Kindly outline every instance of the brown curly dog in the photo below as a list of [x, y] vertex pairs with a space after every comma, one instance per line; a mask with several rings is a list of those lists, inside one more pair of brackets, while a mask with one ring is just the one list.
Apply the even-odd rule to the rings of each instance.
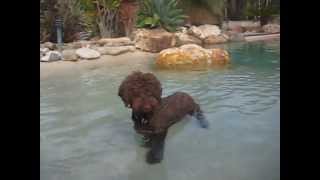
[[[146, 146], [151, 147], [151, 149], [147, 154], [146, 161], [151, 164], [161, 162], [163, 156], [165, 140], [169, 127], [177, 122], [178, 122], [188, 115], [194, 116], [199, 120], [201, 127], [205, 128], [209, 125], [202, 112], [199, 105], [195, 102], [191, 96], [183, 92], [177, 92], [165, 98], [161, 98], [161, 93], [162, 91], [160, 82], [156, 78], [155, 76], [149, 73], [144, 74], [140, 72], [135, 72], [124, 80], [119, 89], [119, 95], [122, 99], [127, 107], [132, 107], [132, 118], [134, 122], [134, 127], [137, 133], [144, 135], [146, 142]], [[154, 88], [150, 88], [153, 84], [157, 86]], [[139, 87], [136, 91], [132, 90]], [[135, 81], [128, 82], [133, 79]], [[148, 81], [144, 80], [148, 78]]]

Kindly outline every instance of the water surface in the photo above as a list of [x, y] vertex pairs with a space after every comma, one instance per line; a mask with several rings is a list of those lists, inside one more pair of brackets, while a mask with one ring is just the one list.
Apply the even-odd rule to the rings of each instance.
[[[87, 70], [71, 71], [54, 76], [50, 76], [40, 81], [40, 171], [42, 180], [139, 180], [143, 179], [162, 180], [268, 180], [280, 179], [280, 65], [280, 52], [279, 41], [240, 43], [221, 45], [231, 53], [232, 61], [232, 66], [226, 69], [219, 69], [203, 71], [159, 71], [152, 68], [153, 60], [150, 56], [149, 61], [139, 61], [124, 63], [117, 66], [96, 66]], [[170, 130], [167, 138], [164, 159], [161, 164], [149, 165], [145, 163], [145, 154], [148, 150], [139, 146], [139, 137], [134, 132], [130, 118], [130, 111], [124, 107], [117, 93], [118, 87], [124, 77], [134, 70], [152, 71], [162, 82], [165, 96], [177, 91], [183, 91], [192, 95], [201, 106], [211, 125], [209, 130], [201, 129], [195, 120], [189, 117], [184, 121], [173, 126]]]

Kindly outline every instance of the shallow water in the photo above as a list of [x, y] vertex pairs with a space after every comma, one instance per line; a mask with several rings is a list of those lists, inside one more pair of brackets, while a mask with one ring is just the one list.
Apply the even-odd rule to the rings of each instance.
[[[152, 59], [147, 63], [141, 62], [116, 66], [99, 66], [83, 71], [73, 71], [57, 76], [52, 76], [40, 81], [40, 175], [42, 180], [139, 180], [143, 179], [162, 180], [268, 180], [280, 180], [280, 53], [279, 41], [265, 42], [239, 43], [221, 45], [230, 51], [232, 59], [232, 66], [226, 69], [199, 71], [159, 71], [152, 68]], [[130, 111], [126, 109], [117, 94], [118, 87], [123, 78], [133, 70], [138, 69], [152, 71], [162, 82], [165, 96], [177, 91], [184, 91], [190, 93], [202, 107], [210, 123], [210, 130], [201, 129], [195, 120], [189, 117], [184, 121], [172, 126], [167, 137], [163, 163], [155, 165], [149, 165], [145, 163], [145, 154], [148, 150], [139, 146], [139, 137], [134, 132], [130, 118]]]

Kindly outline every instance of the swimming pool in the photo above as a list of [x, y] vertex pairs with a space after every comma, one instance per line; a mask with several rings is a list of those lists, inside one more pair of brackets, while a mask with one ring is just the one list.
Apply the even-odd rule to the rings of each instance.
[[[222, 180], [258, 180], [280, 179], [280, 40], [263, 42], [235, 43], [220, 45], [231, 53], [232, 65], [225, 69], [217, 69], [198, 71], [182, 71], [156, 70], [152, 67], [154, 55], [147, 56], [147, 61], [137, 61], [118, 64], [117, 66], [97, 66], [84, 70], [73, 70], [40, 80], [40, 175], [43, 180], [63, 179], [74, 180], [138, 180], [142, 179], [163, 180], [213, 179]], [[170, 130], [167, 138], [163, 163], [155, 165], [149, 165], [145, 163], [145, 154], [148, 150], [139, 146], [139, 139], [133, 130], [130, 118], [130, 111], [124, 107], [122, 101], [117, 95], [118, 86], [125, 77], [134, 70], [151, 71], [159, 78], [163, 86], [165, 96], [177, 91], [183, 91], [191, 94], [201, 106], [211, 126], [209, 130], [200, 128], [195, 120], [187, 117], [185, 121], [176, 124]]]

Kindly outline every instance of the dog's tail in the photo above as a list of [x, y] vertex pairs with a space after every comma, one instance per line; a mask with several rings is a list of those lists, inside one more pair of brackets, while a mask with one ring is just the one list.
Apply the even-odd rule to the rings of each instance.
[[201, 110], [199, 105], [198, 104], [193, 114], [196, 119], [197, 119], [199, 123], [202, 128], [209, 128], [209, 123], [203, 113], [202, 110]]

